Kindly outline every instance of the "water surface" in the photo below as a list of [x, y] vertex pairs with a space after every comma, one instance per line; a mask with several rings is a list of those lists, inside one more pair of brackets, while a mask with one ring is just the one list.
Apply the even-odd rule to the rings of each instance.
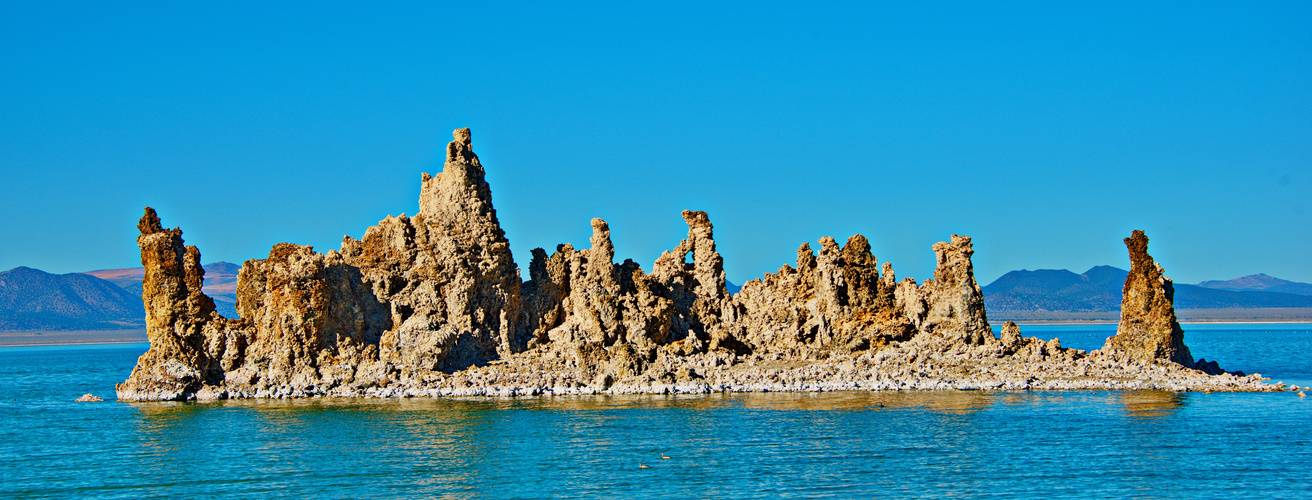
[[[1252, 394], [1141, 392], [980, 391], [466, 399], [230, 401], [210, 403], [73, 403], [85, 391], [112, 399], [112, 384], [125, 378], [145, 345], [0, 348], [0, 498], [737, 498], [814, 497], [846, 498], [1307, 498], [1312, 473], [1312, 403], [1288, 393]], [[1193, 352], [1233, 369], [1258, 361], [1275, 376], [1312, 378], [1297, 346], [1308, 347], [1312, 331], [1278, 325], [1185, 327]], [[1060, 336], [1064, 345], [1085, 348], [1079, 328], [1023, 327], [1025, 335]], [[1294, 348], [1266, 345], [1279, 339]]]

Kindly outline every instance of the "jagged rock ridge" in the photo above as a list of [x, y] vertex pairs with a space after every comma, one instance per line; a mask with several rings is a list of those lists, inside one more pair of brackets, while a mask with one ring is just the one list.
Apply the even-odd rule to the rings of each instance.
[[[854, 388], [1032, 387], [1041, 382], [1016, 370], [1014, 361], [1050, 366], [1050, 372], [1086, 380], [1090, 373], [1106, 373], [1109, 380], [1132, 380], [1138, 375], [1093, 353], [1062, 348], [1058, 343], [1021, 338], [1017, 326], [1008, 323], [1001, 341], [992, 334], [971, 265], [971, 238], [957, 235], [932, 247], [939, 262], [932, 280], [895, 279], [891, 264], [877, 261], [865, 236], [852, 235], [843, 246], [831, 237], [821, 238], [818, 254], [803, 243], [796, 264], [747, 283], [730, 295], [707, 213], [684, 210], [689, 236], [657, 259], [649, 274], [630, 259], [615, 265], [608, 223], [594, 218], [589, 249], [560, 244], [552, 254], [534, 248], [527, 282], [521, 282], [468, 129], [458, 129], [448, 147], [443, 172], [422, 177], [419, 214], [385, 218], [358, 239], [345, 236], [340, 249], [317, 254], [310, 246], [276, 244], [265, 259], [247, 260], [238, 275], [236, 320], [219, 315], [202, 289], [204, 273], [197, 248], [184, 245], [181, 229], [166, 230], [149, 207], [138, 226], [144, 272], [143, 291], [151, 347], [117, 392], [121, 399], [148, 400], [266, 397], [572, 393], [593, 391], [632, 392]], [[1155, 382], [1233, 387], [1256, 382], [1235, 379], [1195, 381], [1177, 364]], [[1169, 294], [1150, 303], [1155, 319], [1171, 304]], [[1042, 383], [1063, 384], [1064, 377]]]

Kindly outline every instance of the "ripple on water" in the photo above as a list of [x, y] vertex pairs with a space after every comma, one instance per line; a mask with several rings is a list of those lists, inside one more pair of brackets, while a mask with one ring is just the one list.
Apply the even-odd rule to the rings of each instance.
[[[833, 497], [938, 498], [1237, 497], [1304, 498], [1312, 464], [1312, 444], [1306, 429], [1312, 403], [1287, 393], [1254, 394], [1135, 392], [926, 392], [555, 397], [514, 399], [227, 401], [211, 403], [72, 403], [83, 392], [101, 393], [127, 376], [142, 347], [0, 352], [0, 498], [137, 498], [170, 497], [531, 498], [546, 497], [705, 498]], [[1307, 366], [1279, 359], [1264, 362], [1297, 373]], [[1243, 360], [1257, 355], [1241, 353], [1216, 358]], [[1216, 349], [1198, 333], [1199, 350]]]

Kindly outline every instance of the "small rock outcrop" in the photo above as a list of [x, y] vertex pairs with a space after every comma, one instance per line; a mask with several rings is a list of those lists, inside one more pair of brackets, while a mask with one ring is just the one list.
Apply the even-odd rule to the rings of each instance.
[[80, 397], [75, 400], [75, 402], [102, 402], [103, 399], [90, 393], [87, 393]]
[[971, 344], [981, 344], [994, 339], [987, 320], [982, 291], [974, 277], [971, 257], [974, 253], [970, 236], [952, 235], [950, 242], [939, 242], [932, 246], [938, 260], [933, 283], [927, 283], [922, 288], [929, 308], [925, 317], [922, 321], [923, 329], [960, 339]]
[[753, 350], [800, 357], [829, 352], [851, 352], [878, 348], [891, 342], [907, 339], [916, 332], [914, 325], [895, 304], [891, 265], [885, 262], [881, 278], [877, 259], [871, 254], [868, 240], [860, 234], [850, 237], [845, 246], [840, 246], [831, 236], [819, 239], [821, 249], [817, 256], [806, 242], [798, 248], [796, 268], [785, 265], [777, 272], [746, 283], [733, 299], [737, 310], [735, 328]]
[[569, 244], [560, 245], [549, 258], [541, 248], [534, 249], [530, 272], [531, 280], [522, 287], [526, 298], [531, 338], [529, 345], [535, 347], [549, 343], [610, 345], [632, 343], [648, 349], [667, 340], [674, 305], [665, 292], [631, 260], [617, 266], [613, 263], [614, 252], [608, 224], [600, 219], [592, 219], [591, 249], [575, 251]]
[[1124, 284], [1120, 318], [1116, 335], [1107, 340], [1102, 351], [1122, 353], [1134, 359], [1148, 360], [1159, 359], [1168, 360], [1186, 366], [1193, 366], [1194, 360], [1188, 348], [1183, 341], [1184, 333], [1176, 317], [1173, 305], [1174, 289], [1172, 280], [1164, 275], [1164, 269], [1147, 253], [1148, 239], [1143, 231], [1135, 230], [1130, 237], [1124, 240], [1129, 252], [1131, 267]]
[[896, 279], [891, 263], [877, 261], [865, 236], [853, 235], [843, 244], [828, 236], [819, 239], [818, 253], [806, 242], [797, 251], [796, 267], [785, 265], [730, 294], [708, 213], [683, 210], [688, 236], [654, 262], [649, 274], [630, 259], [617, 265], [608, 222], [594, 218], [588, 249], [561, 243], [551, 254], [534, 248], [527, 282], [521, 282], [468, 129], [458, 129], [448, 145], [442, 173], [422, 176], [418, 214], [386, 217], [358, 238], [344, 237], [340, 249], [320, 253], [308, 246], [280, 242], [264, 258], [245, 261], [237, 278], [237, 320], [223, 317], [204, 293], [199, 249], [184, 244], [181, 229], [165, 229], [154, 209], [146, 208], [138, 226], [144, 276], [142, 296], [151, 346], [116, 392], [122, 401], [329, 396], [401, 396], [707, 392], [716, 391], [1032, 388], [1207, 388], [1211, 390], [1260, 390], [1259, 377], [1223, 373], [1211, 361], [1194, 369], [1171, 306], [1171, 283], [1147, 254], [1142, 232], [1127, 240], [1134, 266], [1125, 286], [1125, 310], [1120, 328], [1102, 353], [1063, 348], [1058, 341], [1022, 337], [1018, 325], [1007, 322], [999, 339], [993, 335], [973, 271], [971, 238], [957, 235], [932, 246], [938, 260], [932, 280]]

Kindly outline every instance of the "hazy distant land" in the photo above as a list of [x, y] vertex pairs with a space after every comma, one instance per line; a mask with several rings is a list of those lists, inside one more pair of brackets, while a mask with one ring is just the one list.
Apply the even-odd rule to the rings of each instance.
[[36, 332], [30, 331], [0, 331], [0, 347], [18, 346], [94, 344], [136, 343], [147, 342], [146, 329], [111, 330], [76, 330]]
[[[1218, 308], [1216, 309], [1177, 309], [1176, 313], [1181, 323], [1307, 323], [1312, 322], [1312, 308]], [[1119, 320], [1119, 311], [1084, 312], [1062, 311], [989, 311], [989, 318], [992, 323], [1012, 321], [1022, 324], [1113, 324]]]

